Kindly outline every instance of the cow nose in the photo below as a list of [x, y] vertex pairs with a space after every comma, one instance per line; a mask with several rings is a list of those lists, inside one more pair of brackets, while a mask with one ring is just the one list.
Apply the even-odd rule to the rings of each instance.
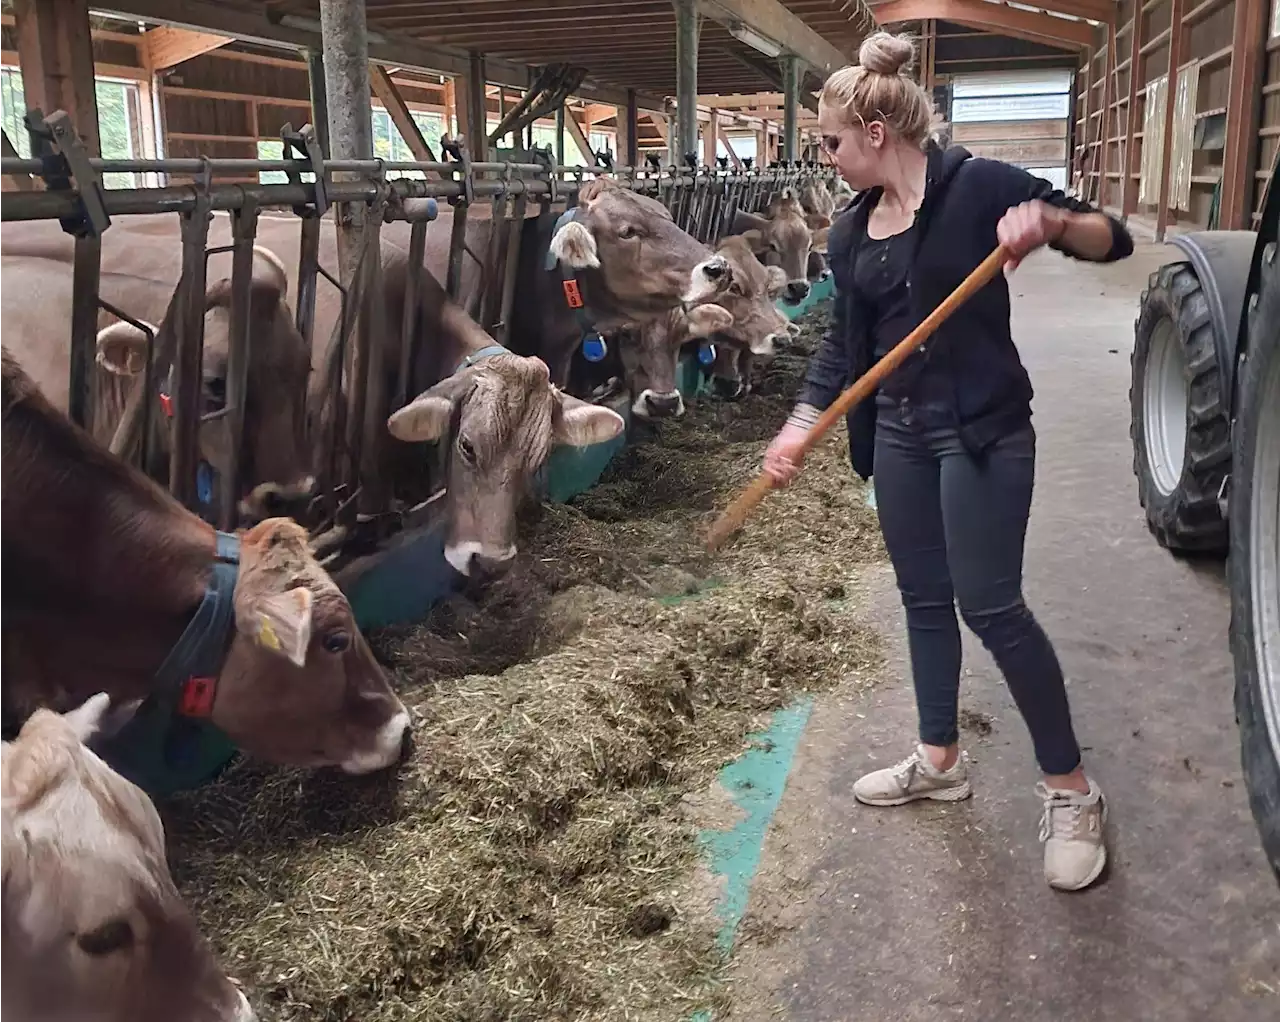
[[681, 395], [677, 390], [667, 394], [648, 393], [646, 403], [651, 413], [659, 417], [668, 417], [676, 414], [681, 410], [682, 402]]
[[804, 300], [807, 296], [809, 292], [809, 286], [806, 281], [795, 280], [788, 282], [784, 292], [786, 300], [791, 304], [795, 304]]
[[472, 579], [479, 583], [491, 582], [505, 575], [512, 565], [514, 560], [514, 549], [511, 556], [494, 556], [483, 553], [477, 553], [472, 555], [469, 574]]

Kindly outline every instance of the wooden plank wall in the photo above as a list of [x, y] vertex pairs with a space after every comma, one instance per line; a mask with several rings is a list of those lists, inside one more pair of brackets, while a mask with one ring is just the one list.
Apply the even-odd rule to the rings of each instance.
[[[1076, 83], [1074, 183], [1084, 193], [1114, 211], [1125, 211], [1154, 222], [1158, 212], [1153, 204], [1136, 205], [1140, 151], [1146, 142], [1142, 130], [1147, 83], [1169, 72], [1172, 0], [1120, 0], [1117, 6], [1114, 76], [1107, 87], [1109, 29], [1098, 28], [1095, 45], [1081, 57]], [[1182, 43], [1178, 64], [1180, 70], [1199, 64], [1195, 120], [1200, 123], [1228, 113], [1233, 61], [1244, 60], [1244, 41], [1237, 38], [1237, 3], [1256, 3], [1266, 7], [1266, 23], [1257, 89], [1261, 91], [1260, 115], [1252, 161], [1244, 170], [1242, 214], [1239, 224], [1220, 223], [1219, 227], [1252, 226], [1260, 208], [1261, 188], [1280, 145], [1280, 38], [1265, 38], [1270, 26], [1271, 0], [1183, 0]], [[1193, 150], [1189, 209], [1170, 210], [1168, 223], [1190, 228], [1208, 225], [1214, 193], [1224, 174], [1224, 148]], [[1138, 27], [1136, 68], [1131, 66], [1135, 9]], [[1134, 110], [1131, 118], [1129, 107], [1132, 93]], [[1130, 74], [1136, 75], [1131, 91]]]

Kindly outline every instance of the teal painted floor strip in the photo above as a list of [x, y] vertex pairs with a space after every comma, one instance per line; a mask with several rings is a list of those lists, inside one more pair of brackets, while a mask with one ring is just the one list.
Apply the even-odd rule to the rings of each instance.
[[[732, 947], [737, 927], [746, 909], [752, 880], [759, 866], [766, 832], [780, 801], [805, 727], [812, 708], [812, 697], [804, 696], [791, 706], [776, 713], [766, 730], [749, 736], [754, 745], [739, 759], [722, 769], [718, 778], [745, 816], [729, 831], [705, 830], [699, 836], [708, 855], [712, 872], [725, 879], [724, 892], [716, 909], [721, 922], [717, 943], [726, 956]], [[691, 1016], [691, 1022], [711, 1022], [710, 1012], [701, 1011]]]

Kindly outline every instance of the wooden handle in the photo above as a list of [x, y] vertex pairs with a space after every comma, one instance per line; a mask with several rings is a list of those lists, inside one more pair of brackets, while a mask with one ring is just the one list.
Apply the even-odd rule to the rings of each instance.
[[[995, 250], [909, 334], [839, 396], [807, 431], [800, 448], [801, 456], [807, 455], [828, 430], [854, 407], [877, 389], [886, 377], [933, 334], [936, 330], [957, 308], [990, 282], [1000, 272], [1011, 255], [1001, 246]], [[708, 551], [716, 550], [725, 539], [740, 527], [754, 507], [760, 503], [773, 487], [771, 477], [764, 471], [744, 490], [709, 529], [705, 544]]]

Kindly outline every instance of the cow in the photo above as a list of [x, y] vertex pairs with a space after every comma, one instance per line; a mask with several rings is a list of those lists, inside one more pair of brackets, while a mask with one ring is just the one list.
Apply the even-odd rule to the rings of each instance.
[[410, 720], [358, 628], [347, 600], [310, 551], [306, 532], [289, 518], [269, 518], [236, 537], [219, 534], [147, 476], [106, 450], [52, 406], [6, 348], [3, 352], [0, 504], [2, 508], [5, 700], [25, 709], [79, 703], [100, 689], [122, 702], [154, 695], [179, 715], [207, 719], [247, 753], [277, 763], [302, 767], [336, 766], [353, 775], [389, 767], [400, 759]]
[[765, 267], [754, 255], [746, 239], [734, 235], [721, 241], [715, 251], [727, 264], [730, 283], [714, 304], [703, 304], [687, 312], [678, 308], [669, 313], [665, 320], [649, 324], [635, 331], [634, 339], [624, 339], [621, 350], [633, 399], [632, 412], [643, 419], [655, 419], [684, 413], [683, 398], [676, 386], [676, 374], [681, 347], [696, 337], [709, 338], [717, 349], [737, 349], [766, 357], [772, 354], [775, 339], [788, 329], [788, 320], [776, 307], [775, 300], [788, 281], [780, 267]]
[[807, 297], [812, 268], [811, 255], [816, 246], [825, 249], [825, 233], [829, 226], [821, 216], [805, 213], [799, 201], [784, 192], [772, 200], [765, 216], [739, 211], [735, 214], [732, 228], [733, 234], [742, 236], [751, 246], [753, 251], [764, 265], [780, 267], [787, 274], [787, 283], [783, 293], [784, 299], [791, 304], [798, 304]]
[[818, 179], [806, 183], [799, 190], [798, 199], [805, 215], [825, 218], [829, 226], [835, 212], [835, 200], [824, 180]]
[[85, 744], [107, 725], [112, 711], [108, 694], [99, 692], [65, 715], [37, 708], [13, 741], [3, 742], [0, 776], [3, 880], [2, 929], [3, 984], [0, 997], [3, 1012], [16, 1019], [92, 1019], [98, 1022], [254, 1022], [256, 1017], [246, 998], [227, 976], [176, 889], [167, 864], [163, 826], [152, 802], [140, 789], [110, 768]]
[[[286, 278], [280, 259], [268, 248], [256, 246], [250, 292], [251, 343], [244, 427], [241, 445], [242, 486], [239, 509], [248, 521], [300, 511], [314, 494], [315, 480], [305, 442], [305, 400], [311, 360], [286, 303]], [[68, 408], [73, 240], [53, 221], [8, 224], [2, 242], [3, 284], [0, 318], [6, 342], [57, 409]], [[153, 329], [163, 318], [182, 270], [176, 217], [156, 217], [174, 238], [173, 248], [131, 236], [129, 225], [115, 225], [104, 234], [99, 296]], [[225, 407], [230, 327], [231, 284], [229, 276], [214, 279], [206, 289], [201, 399], [200, 454], [211, 470], [201, 488], [207, 518], [218, 505], [220, 488], [229, 477], [230, 438], [228, 418], [214, 414]], [[109, 445], [133, 387], [141, 385], [148, 335], [136, 326], [101, 311], [91, 400], [93, 436]], [[168, 381], [161, 380], [152, 402], [147, 473], [167, 481], [170, 443]], [[230, 265], [214, 256], [210, 269]]]

